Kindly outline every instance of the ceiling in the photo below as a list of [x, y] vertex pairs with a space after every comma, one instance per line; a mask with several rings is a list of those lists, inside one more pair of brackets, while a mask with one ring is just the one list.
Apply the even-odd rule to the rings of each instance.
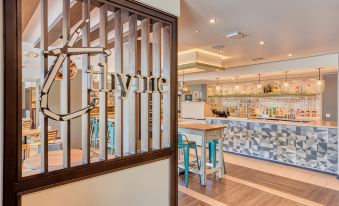
[[[248, 1], [250, 0], [181, 0], [181, 15], [179, 19], [179, 52], [195, 49], [201, 49], [220, 54], [220, 49], [211, 49], [212, 45], [224, 45], [225, 47], [223, 55], [230, 57], [223, 61], [222, 66], [226, 67], [233, 67], [290, 59], [333, 53], [339, 52], [339, 28], [338, 24], [339, 14], [338, 10], [339, 6], [339, 0], [286, 0], [282, 1], [262, 0]], [[248, 35], [243, 39], [230, 39], [226, 37], [226, 33], [238, 31]], [[208, 23], [210, 18], [215, 18], [217, 23], [213, 24]], [[256, 58], [264, 58], [263, 60], [253, 61]], [[263, 45], [258, 44], [261, 41], [265, 41]]]

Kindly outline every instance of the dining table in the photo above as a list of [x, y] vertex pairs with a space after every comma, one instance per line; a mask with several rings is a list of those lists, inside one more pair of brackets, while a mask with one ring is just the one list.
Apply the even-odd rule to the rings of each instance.
[[[205, 185], [207, 174], [217, 173], [218, 178], [222, 178], [223, 170], [223, 145], [222, 143], [224, 130], [225, 126], [221, 125], [214, 125], [201, 123], [189, 122], [178, 122], [178, 132], [184, 134], [191, 134], [201, 138], [201, 154], [200, 169], [196, 169], [194, 168], [190, 169], [190, 172], [195, 173], [200, 175], [202, 185]], [[217, 165], [213, 169], [212, 164], [207, 162], [206, 147], [207, 141], [218, 140], [218, 161]], [[178, 165], [179, 168], [184, 169], [183, 165]]]

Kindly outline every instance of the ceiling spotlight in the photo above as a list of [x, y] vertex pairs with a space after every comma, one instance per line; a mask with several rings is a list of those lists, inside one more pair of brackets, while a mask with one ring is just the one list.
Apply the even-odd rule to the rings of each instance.
[[288, 53], [288, 57], [292, 57], [292, 56], [291, 52], [289, 55]]
[[260, 41], [259, 43], [260, 45], [264, 45], [264, 41]]
[[181, 23], [179, 27], [182, 28], [183, 28], [183, 25]]
[[212, 18], [209, 20], [210, 25], [211, 24], [215, 24], [216, 23], [216, 19]]
[[225, 53], [225, 51], [224, 50], [220, 50], [219, 53]]
[[200, 31], [199, 30], [195, 30], [195, 33], [199, 33]]

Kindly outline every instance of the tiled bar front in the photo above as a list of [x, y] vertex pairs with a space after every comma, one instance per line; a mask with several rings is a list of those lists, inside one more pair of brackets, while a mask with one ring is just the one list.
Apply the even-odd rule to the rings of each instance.
[[338, 161], [338, 132], [336, 127], [312, 126], [301, 126], [296, 124], [270, 123], [242, 120], [220, 119], [208, 119], [207, 123], [227, 125], [224, 134], [224, 150], [228, 152], [236, 153], [283, 163], [336, 174]]

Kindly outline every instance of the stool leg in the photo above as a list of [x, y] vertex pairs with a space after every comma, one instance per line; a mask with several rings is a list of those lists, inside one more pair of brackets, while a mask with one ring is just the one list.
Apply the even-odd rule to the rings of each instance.
[[189, 147], [184, 147], [184, 157], [185, 173], [185, 184], [187, 188], [188, 186], [188, 182], [189, 166]]
[[[195, 146], [196, 159], [198, 168], [199, 172], [200, 170], [200, 165], [198, 157], [197, 147]], [[199, 179], [201, 184], [201, 176], [199, 173]]]
[[212, 167], [215, 168], [216, 166], [216, 143], [214, 141], [210, 141], [212, 142], [209, 142], [209, 145], [210, 149], [209, 147], [210, 153], [209, 155], [210, 159], [211, 164], [212, 162]]
[[200, 170], [200, 166], [198, 156], [197, 147], [195, 147], [195, 151], [197, 164], [199, 170]]
[[212, 151], [212, 147], [211, 149], [212, 145], [211, 147], [212, 143], [210, 142], [208, 142], [208, 146], [209, 156], [209, 162], [212, 162], [212, 153], [211, 155]]

